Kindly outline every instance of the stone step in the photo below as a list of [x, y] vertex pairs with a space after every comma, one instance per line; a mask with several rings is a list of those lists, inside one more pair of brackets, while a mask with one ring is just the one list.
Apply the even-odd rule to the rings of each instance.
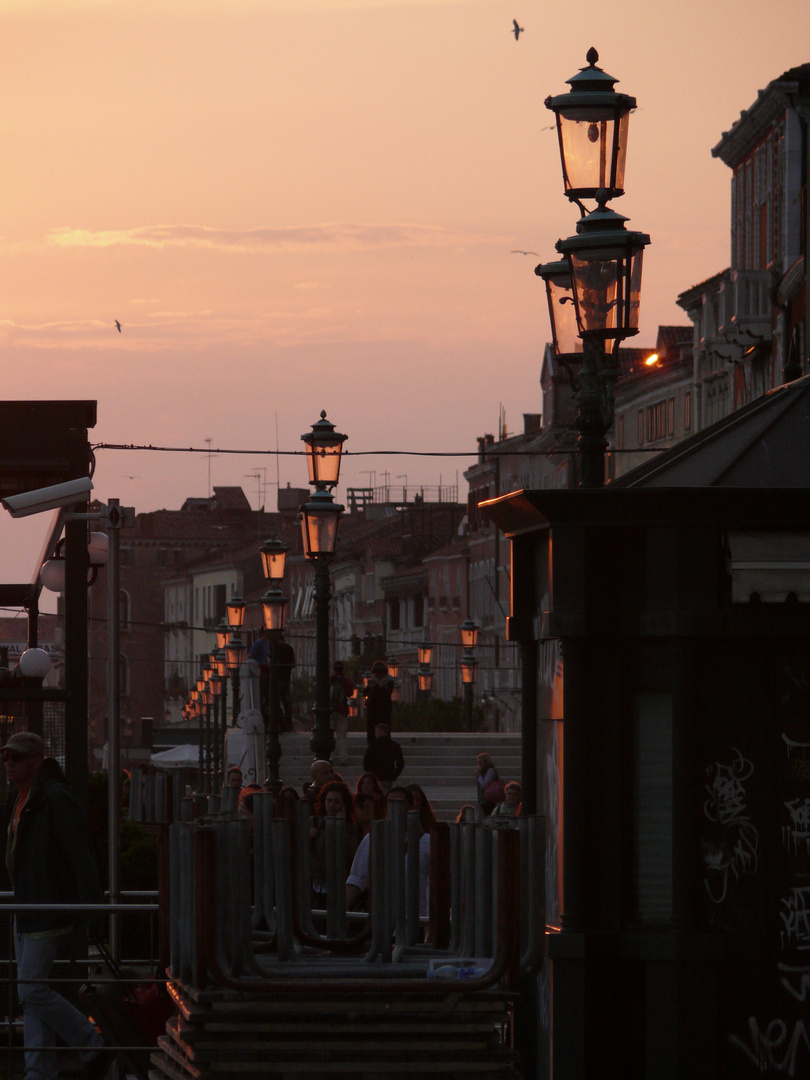
[[[490, 753], [503, 780], [519, 779], [521, 771], [521, 733], [497, 733], [395, 732], [394, 737], [402, 747], [406, 766], [400, 778], [402, 784], [417, 783], [423, 788], [440, 821], [453, 821], [462, 805], [476, 803], [477, 795], [475, 768], [477, 754], [484, 750]], [[281, 780], [300, 791], [308, 779], [312, 756], [309, 730], [282, 734]], [[349, 732], [347, 739], [348, 763], [335, 766], [352, 790], [363, 769], [362, 761], [367, 745], [365, 732]]]

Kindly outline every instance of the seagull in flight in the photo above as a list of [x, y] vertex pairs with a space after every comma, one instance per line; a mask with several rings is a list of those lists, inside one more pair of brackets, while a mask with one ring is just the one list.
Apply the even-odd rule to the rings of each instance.
[[115, 325], [119, 333], [123, 332], [122, 331], [122, 327], [119, 321], [116, 318], [115, 323]]
[[534, 255], [540, 258], [539, 253], [532, 251], [527, 251], [519, 249], [512, 249], [511, 253], [516, 253], [526, 255]]
[[515, 19], [513, 19], [513, 28], [512, 32], [514, 35], [516, 41], [518, 41], [520, 33], [525, 32], [525, 28], [520, 27], [518, 21]]

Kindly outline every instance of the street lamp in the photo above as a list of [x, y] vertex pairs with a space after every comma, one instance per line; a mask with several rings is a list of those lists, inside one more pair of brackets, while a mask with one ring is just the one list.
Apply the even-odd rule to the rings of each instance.
[[240, 669], [248, 651], [239, 634], [232, 634], [224, 646], [226, 657], [227, 668], [232, 677], [233, 687], [233, 701], [232, 716], [233, 726], [237, 722], [241, 704]]
[[268, 771], [268, 786], [275, 794], [280, 788], [279, 767], [282, 754], [279, 736], [279, 698], [277, 652], [278, 643], [283, 633], [287, 599], [277, 587], [267, 591], [261, 599], [264, 629], [269, 632], [268, 735], [266, 749], [266, 756]]
[[231, 598], [226, 605], [228, 623], [231, 628], [241, 628], [244, 622], [245, 604], [241, 597], [235, 594]]
[[465, 649], [461, 661], [461, 667], [466, 723], [467, 731], [472, 732], [473, 699], [474, 687], [478, 665], [478, 661], [470, 649]]
[[479, 626], [470, 616], [460, 625], [460, 630], [462, 643], [462, 647], [466, 650], [474, 649], [477, 645]]
[[330, 563], [334, 557], [339, 519], [345, 507], [334, 502], [331, 490], [338, 482], [342, 448], [347, 436], [337, 433], [322, 411], [320, 420], [312, 426], [312, 432], [301, 436], [307, 447], [309, 483], [316, 488], [310, 499], [301, 508], [302, 536], [305, 556], [313, 563], [315, 574], [315, 615], [316, 631], [314, 728], [310, 746], [317, 759], [330, 760], [335, 745], [334, 734], [331, 728], [329, 640], [329, 605], [331, 596]]
[[[649, 235], [625, 229], [626, 218], [605, 206], [610, 199], [623, 194], [629, 116], [636, 99], [614, 92], [615, 79], [596, 66], [598, 54], [593, 48], [587, 54], [588, 66], [569, 80], [570, 92], [545, 100], [556, 117], [565, 192], [583, 211], [574, 236], [559, 240], [555, 246], [567, 265], [568, 279], [561, 267], [546, 263], [535, 271], [546, 283], [555, 352], [571, 377], [578, 405], [580, 480], [581, 487], [599, 487], [604, 483], [604, 456], [608, 445], [605, 437], [614, 420], [614, 392], [618, 369], [618, 351], [621, 341], [637, 333], [643, 248], [650, 243]], [[583, 344], [579, 377], [571, 370], [572, 340], [569, 316], [572, 299], [577, 333]], [[598, 206], [588, 214], [582, 205], [581, 198], [594, 198]]]
[[342, 447], [348, 436], [336, 432], [334, 425], [328, 421], [323, 410], [319, 421], [312, 425], [312, 432], [300, 436], [306, 445], [307, 461], [309, 472], [309, 483], [319, 490], [331, 489], [338, 484]]
[[266, 541], [260, 548], [265, 580], [278, 583], [284, 579], [288, 547], [274, 537]]
[[584, 198], [596, 198], [597, 189], [608, 189], [610, 198], [623, 195], [629, 119], [629, 114], [636, 106], [636, 99], [613, 89], [617, 80], [595, 65], [599, 57], [597, 50], [591, 47], [586, 56], [588, 65], [567, 81], [570, 92], [546, 98], [545, 105], [555, 113], [565, 192], [570, 199], [577, 202]]

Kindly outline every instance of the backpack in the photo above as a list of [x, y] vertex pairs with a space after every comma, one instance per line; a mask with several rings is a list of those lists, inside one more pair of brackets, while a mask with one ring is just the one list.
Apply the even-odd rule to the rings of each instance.
[[348, 704], [348, 698], [344, 680], [342, 679], [332, 681], [330, 693], [330, 706], [332, 711], [337, 712], [344, 712]]

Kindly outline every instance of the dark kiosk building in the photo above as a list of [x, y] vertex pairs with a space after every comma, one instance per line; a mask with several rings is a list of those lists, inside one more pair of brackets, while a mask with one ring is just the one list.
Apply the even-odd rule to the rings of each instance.
[[810, 376], [772, 391], [603, 490], [520, 491], [483, 504], [485, 511], [510, 537], [512, 549], [512, 603], [509, 637], [520, 642], [525, 686], [538, 688], [524, 703], [524, 800], [547, 818], [547, 959], [538, 1029], [549, 1033], [537, 1066], [569, 1080], [617, 1075], [626, 1078], [731, 1078], [810, 1075], [810, 464]]

